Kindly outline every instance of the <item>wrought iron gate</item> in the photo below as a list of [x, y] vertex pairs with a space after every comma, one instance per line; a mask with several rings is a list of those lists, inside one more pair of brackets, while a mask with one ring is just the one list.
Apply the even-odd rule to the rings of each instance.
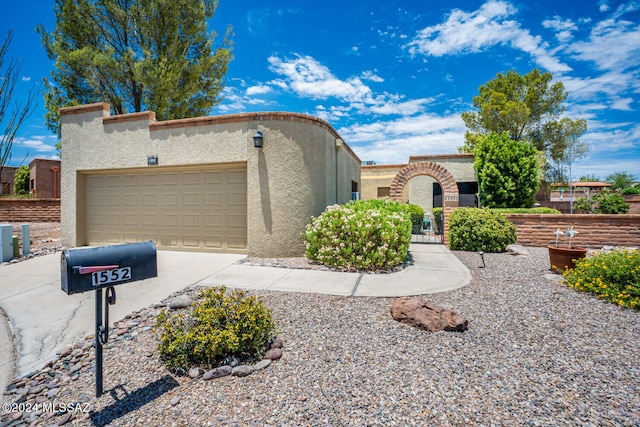
[[419, 232], [413, 233], [411, 243], [436, 244], [444, 244], [444, 228], [443, 223], [444, 215], [440, 215], [437, 219], [428, 213], [424, 218], [422, 226]]

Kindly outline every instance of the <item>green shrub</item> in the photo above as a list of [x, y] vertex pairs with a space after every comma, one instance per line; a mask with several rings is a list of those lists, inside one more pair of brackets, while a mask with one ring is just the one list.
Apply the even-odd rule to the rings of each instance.
[[567, 285], [579, 290], [589, 292], [622, 306], [640, 309], [640, 253], [637, 249], [632, 251], [614, 251], [606, 253], [602, 252], [590, 258], [576, 260], [575, 268], [564, 271], [564, 275]]
[[412, 226], [412, 233], [419, 233], [422, 227], [424, 218], [424, 209], [418, 205], [412, 204], [407, 204], [407, 208], [410, 215]]
[[432, 224], [433, 231], [437, 234], [442, 234], [442, 230], [440, 229], [442, 224], [443, 214], [443, 208], [441, 207], [436, 207], [438, 208], [433, 208], [432, 212], [434, 219], [434, 224]]
[[30, 167], [26, 166], [20, 166], [16, 171], [14, 178], [14, 195], [28, 195], [29, 193]]
[[635, 195], [640, 194], [640, 188], [636, 187], [638, 186], [632, 186], [634, 187], [629, 187], [625, 188], [620, 191], [620, 194], [625, 195]]
[[467, 251], [503, 252], [508, 244], [512, 244], [516, 242], [516, 230], [514, 225], [506, 219], [504, 215], [489, 209], [469, 208], [461, 208], [453, 211], [450, 216], [449, 223], [449, 241], [451, 249]]
[[574, 204], [574, 209], [586, 213], [612, 214], [627, 213], [630, 206], [620, 194], [607, 190], [603, 190], [591, 196], [578, 198]]
[[353, 201], [341, 206], [336, 205], [328, 207], [319, 217], [313, 218], [311, 223], [306, 228], [304, 233], [306, 248], [306, 257], [331, 267], [346, 268], [355, 268], [359, 270], [374, 270], [387, 269], [402, 263], [406, 259], [411, 238], [411, 222], [407, 204], [388, 200], [369, 200]]
[[225, 287], [216, 287], [203, 290], [200, 295], [201, 301], [192, 305], [190, 309], [170, 314], [164, 309], [158, 314], [156, 325], [160, 341], [158, 348], [166, 366], [173, 369], [185, 370], [193, 366], [218, 366], [225, 357], [232, 356], [248, 361], [256, 360], [264, 354], [270, 341], [275, 337], [275, 324], [270, 309], [256, 296], [246, 296], [240, 289], [228, 294]]
[[597, 205], [596, 212], [603, 214], [612, 214], [627, 213], [629, 209], [630, 205], [625, 202], [624, 198], [620, 195], [616, 193], [606, 191], [602, 191], [594, 196], [595, 201], [596, 199]]
[[505, 214], [562, 214], [559, 210], [551, 208], [545, 207], [540, 207], [536, 208], [492, 208], [494, 211]]

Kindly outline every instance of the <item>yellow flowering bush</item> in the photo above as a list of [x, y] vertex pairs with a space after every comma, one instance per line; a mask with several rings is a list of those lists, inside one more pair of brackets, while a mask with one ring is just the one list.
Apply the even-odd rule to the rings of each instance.
[[256, 296], [245, 296], [244, 291], [238, 290], [227, 294], [225, 287], [214, 287], [202, 291], [200, 301], [191, 305], [190, 309], [171, 314], [163, 309], [157, 317], [156, 327], [160, 340], [158, 347], [165, 364], [170, 368], [183, 371], [192, 366], [217, 366], [226, 356], [234, 356], [241, 360], [255, 360], [263, 355], [268, 345], [275, 336], [275, 324], [270, 309]]
[[329, 206], [319, 217], [313, 218], [311, 223], [306, 228], [304, 233], [306, 248], [306, 257], [331, 267], [346, 268], [355, 268], [359, 270], [379, 270], [393, 267], [404, 262], [408, 253], [412, 230], [411, 215], [407, 204], [399, 202], [381, 199], [380, 200], [353, 201], [343, 205]]
[[590, 258], [578, 259], [574, 269], [567, 269], [563, 274], [568, 285], [579, 290], [594, 293], [600, 297], [611, 301], [619, 305], [636, 309], [640, 309], [640, 252], [636, 250], [621, 250], [600, 253]]

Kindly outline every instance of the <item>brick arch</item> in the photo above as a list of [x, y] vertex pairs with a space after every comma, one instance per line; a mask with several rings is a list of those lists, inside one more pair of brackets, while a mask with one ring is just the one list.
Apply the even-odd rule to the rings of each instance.
[[400, 170], [396, 175], [391, 184], [389, 197], [394, 200], [402, 200], [402, 196], [404, 188], [408, 181], [416, 176], [425, 175], [431, 176], [437, 180], [442, 188], [443, 202], [443, 207], [458, 207], [459, 203], [459, 193], [456, 181], [450, 172], [440, 164], [432, 162], [421, 162], [409, 164]]

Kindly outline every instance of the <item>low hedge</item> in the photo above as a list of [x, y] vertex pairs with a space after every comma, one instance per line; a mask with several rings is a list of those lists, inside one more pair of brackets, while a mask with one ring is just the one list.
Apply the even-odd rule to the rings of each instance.
[[543, 207], [536, 208], [492, 208], [492, 210], [503, 214], [562, 214], [559, 210], [553, 208]]
[[499, 252], [504, 252], [507, 245], [516, 243], [516, 228], [504, 215], [491, 209], [467, 208], [462, 208], [453, 211], [450, 215], [449, 224], [449, 241], [451, 249], [455, 250], [470, 251]]

